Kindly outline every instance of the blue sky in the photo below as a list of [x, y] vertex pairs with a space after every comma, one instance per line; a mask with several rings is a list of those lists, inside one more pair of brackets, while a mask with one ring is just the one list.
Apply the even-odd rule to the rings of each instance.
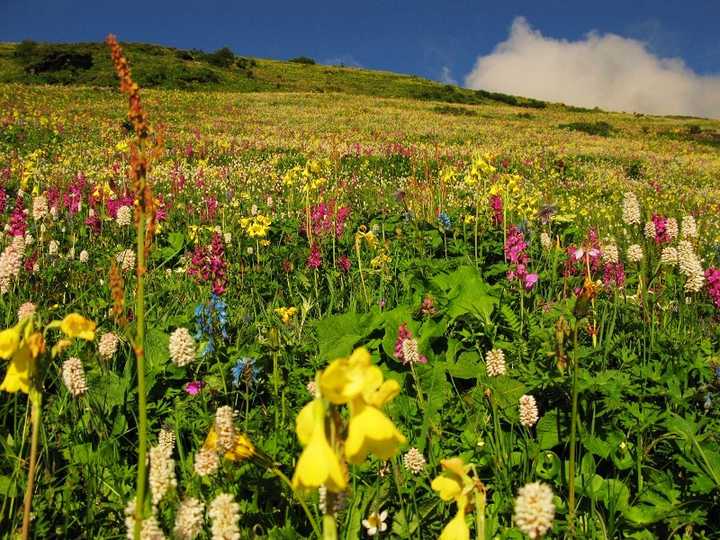
[[98, 41], [111, 31], [122, 40], [150, 42], [186, 48], [216, 49], [228, 45], [238, 54], [281, 59], [301, 55], [310, 56], [321, 62], [353, 64], [440, 79], [443, 74], [461, 82], [471, 70], [478, 56], [489, 54], [498, 43], [505, 40], [515, 16], [524, 16], [532, 27], [548, 37], [575, 41], [594, 30], [602, 34], [613, 33], [647, 42], [652, 53], [658, 56], [681, 57], [692, 70], [699, 74], [720, 74], [720, 41], [717, 37], [720, 18], [720, 0], [676, 0], [534, 1], [412, 1], [372, 0], [349, 2], [275, 1], [253, 2], [206, 0], [114, 0], [0, 0], [0, 41], [18, 41], [25, 38], [47, 41]]

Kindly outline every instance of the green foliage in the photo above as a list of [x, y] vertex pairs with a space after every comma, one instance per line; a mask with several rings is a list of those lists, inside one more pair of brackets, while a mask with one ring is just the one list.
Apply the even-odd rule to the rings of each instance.
[[602, 121], [597, 121], [595, 122], [575, 122], [566, 124], [562, 124], [558, 126], [561, 129], [575, 131], [579, 131], [591, 135], [605, 137], [609, 137], [615, 129], [608, 122]]

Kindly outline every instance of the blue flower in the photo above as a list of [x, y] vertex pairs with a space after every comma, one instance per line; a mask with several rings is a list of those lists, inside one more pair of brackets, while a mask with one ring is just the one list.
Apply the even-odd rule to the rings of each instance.
[[260, 370], [255, 364], [255, 359], [248, 357], [241, 357], [231, 369], [233, 380], [233, 386], [239, 386], [241, 382], [244, 382], [246, 377], [250, 375], [250, 382], [256, 383]]
[[215, 339], [220, 337], [223, 341], [228, 339], [227, 325], [228, 321], [227, 310], [227, 306], [220, 296], [213, 293], [207, 303], [199, 304], [195, 309], [195, 316], [196, 330], [195, 339], [199, 341], [203, 340], [207, 340], [207, 345], [202, 354], [203, 356], [215, 350]]
[[438, 216], [438, 220], [443, 228], [446, 230], [450, 230], [452, 227], [452, 223], [450, 218], [448, 214], [444, 211], [441, 211]]

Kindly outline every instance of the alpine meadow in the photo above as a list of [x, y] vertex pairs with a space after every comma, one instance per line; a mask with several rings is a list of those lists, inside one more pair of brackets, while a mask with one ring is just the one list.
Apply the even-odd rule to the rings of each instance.
[[237, 56], [229, 47], [212, 52], [122, 42], [110, 34], [104, 43], [54, 44], [30, 41], [0, 44], [0, 534], [1, 538], [351, 540], [361, 538], [468, 540], [541, 538], [710, 540], [720, 535], [720, 119], [611, 112], [435, 82], [416, 76], [319, 63], [305, 55], [286, 61]]

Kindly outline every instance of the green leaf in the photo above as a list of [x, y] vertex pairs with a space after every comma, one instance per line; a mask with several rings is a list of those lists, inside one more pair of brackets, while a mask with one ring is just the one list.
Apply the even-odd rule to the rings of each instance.
[[484, 372], [484, 365], [481, 361], [479, 353], [475, 351], [466, 351], [461, 353], [456, 362], [448, 363], [448, 371], [452, 377], [463, 379], [472, 379], [477, 377]]
[[536, 428], [537, 436], [540, 449], [547, 450], [553, 448], [559, 444], [559, 429], [558, 425], [559, 419], [557, 410], [553, 408], [553, 410], [546, 412], [538, 422]]

